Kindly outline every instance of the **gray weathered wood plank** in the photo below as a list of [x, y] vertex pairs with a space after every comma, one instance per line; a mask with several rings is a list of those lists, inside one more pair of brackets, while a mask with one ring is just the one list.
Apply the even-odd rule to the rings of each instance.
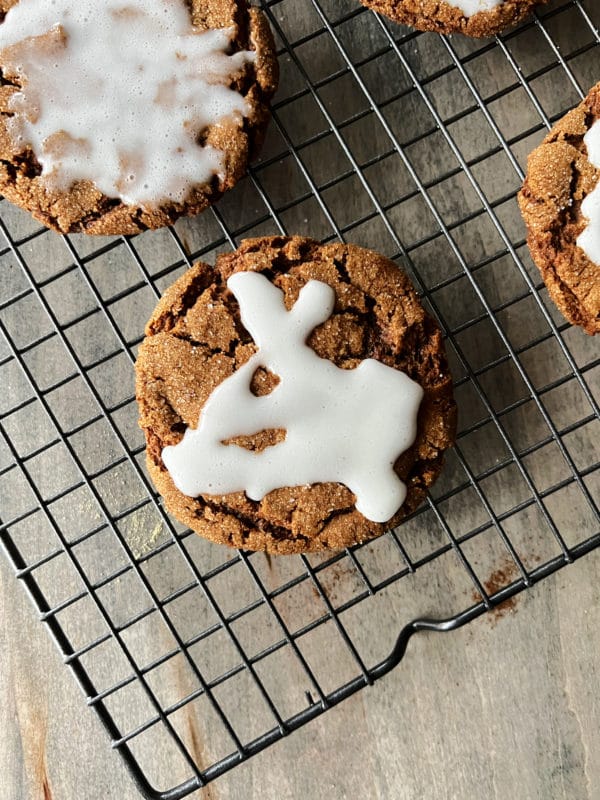
[[[528, 800], [595, 800], [600, 782], [600, 699], [597, 689], [600, 677], [600, 554], [594, 554], [523, 594], [512, 610], [502, 617], [486, 617], [451, 635], [420, 635], [414, 638], [403, 662], [392, 674], [209, 786], [202, 796], [214, 800], [291, 800], [300, 797], [335, 800], [360, 796], [366, 800], [430, 798], [437, 800], [484, 797], [494, 800], [517, 797]], [[4, 734], [0, 738], [0, 797], [4, 800], [134, 800], [139, 796], [118, 756], [111, 752], [97, 718], [85, 707], [82, 696], [4, 562], [0, 562], [1, 587], [0, 692]], [[160, 769], [168, 776], [169, 762]]]

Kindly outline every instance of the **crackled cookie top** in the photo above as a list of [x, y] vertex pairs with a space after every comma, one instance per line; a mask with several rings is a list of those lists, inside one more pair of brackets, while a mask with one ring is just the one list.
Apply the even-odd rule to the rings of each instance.
[[174, 223], [180, 216], [200, 213], [236, 184], [246, 172], [249, 159], [259, 150], [269, 119], [269, 102], [277, 86], [278, 70], [274, 41], [265, 15], [244, 0], [58, 0], [0, 0], [0, 193], [57, 232], [108, 235], [133, 234]]
[[[414, 511], [441, 470], [444, 452], [454, 441], [456, 418], [451, 381], [439, 327], [424, 310], [407, 276], [393, 262], [371, 251], [344, 244], [321, 245], [303, 237], [268, 237], [244, 241], [238, 250], [218, 257], [214, 268], [199, 263], [185, 273], [164, 295], [148, 323], [136, 366], [136, 394], [147, 445], [147, 468], [168, 509], [183, 523], [211, 540], [248, 549], [287, 553], [343, 548], [376, 536]], [[226, 455], [223, 466], [214, 471], [215, 486], [200, 453], [208, 440], [208, 454]]]
[[[600, 180], [594, 190], [586, 196], [581, 205], [581, 213], [587, 221], [587, 225], [577, 239], [577, 244], [594, 264], [600, 267]], [[595, 168], [600, 170], [600, 120], [596, 120], [583, 139], [586, 148], [589, 161]], [[600, 270], [597, 278], [600, 282]]]
[[185, 200], [191, 186], [208, 182], [212, 175], [222, 173], [224, 152], [198, 141], [206, 127], [234, 118], [240, 120], [248, 113], [247, 99], [229, 86], [233, 77], [255, 54], [248, 51], [228, 52], [233, 32], [231, 28], [199, 32], [193, 25], [185, 0], [55, 0], [51, 3], [34, 0], [21, 0], [7, 14], [0, 28], [0, 56], [5, 74], [18, 76], [21, 89], [10, 96], [8, 111], [14, 113], [6, 128], [14, 141], [30, 146], [42, 168], [42, 174], [53, 187], [67, 189], [77, 181], [90, 180], [105, 195], [135, 205]]
[[[346, 370], [319, 356], [305, 343], [312, 330], [330, 318], [335, 302], [335, 291], [323, 281], [310, 280], [301, 290], [291, 310], [286, 310], [283, 293], [258, 272], [240, 272], [230, 277], [226, 284], [240, 305], [242, 325], [252, 334], [258, 352], [213, 391], [201, 411], [196, 429], [187, 428], [181, 443], [163, 448], [162, 459], [178, 489], [192, 498], [201, 494], [219, 495], [244, 491], [251, 500], [260, 501], [274, 489], [336, 481], [348, 487], [356, 497], [356, 507], [369, 521], [386, 522], [398, 511], [406, 496], [406, 487], [393, 470], [396, 459], [413, 444], [416, 435], [417, 415], [424, 390], [404, 373], [373, 359], [365, 359], [354, 369]], [[231, 443], [235, 438], [274, 429], [281, 431], [284, 439], [258, 452]], [[278, 383], [268, 395], [258, 398], [251, 392], [252, 377], [259, 368], [278, 377]]]
[[537, 4], [542, 4], [549, 0], [360, 0], [364, 5], [389, 17], [399, 23], [412, 26], [421, 30], [449, 33], [459, 32], [474, 37], [489, 37], [517, 24], [526, 17]]
[[589, 334], [600, 333], [600, 84], [597, 84], [581, 103], [558, 122], [540, 145], [529, 155], [527, 176], [519, 196], [519, 204], [528, 229], [528, 243], [533, 259], [539, 268], [551, 297], [567, 320], [582, 327]]

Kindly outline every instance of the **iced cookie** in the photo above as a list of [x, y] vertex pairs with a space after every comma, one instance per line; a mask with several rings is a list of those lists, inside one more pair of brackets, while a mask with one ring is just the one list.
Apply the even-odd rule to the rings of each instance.
[[519, 204], [528, 229], [528, 243], [533, 259], [539, 268], [552, 299], [565, 317], [572, 323], [580, 326], [589, 334], [600, 333], [600, 83], [592, 90], [582, 103], [559, 121], [536, 150], [529, 155], [527, 176], [519, 197]]
[[444, 452], [454, 442], [456, 418], [451, 379], [438, 326], [422, 307], [409, 279], [391, 260], [350, 244], [321, 245], [309, 239], [277, 237], [246, 240], [237, 251], [219, 257], [214, 268], [200, 263], [183, 275], [163, 296], [147, 326], [136, 367], [136, 393], [147, 444], [147, 467], [169, 510], [185, 524], [211, 540], [233, 546], [278, 554], [343, 548], [379, 535], [416, 509], [441, 470]]
[[389, 17], [396, 22], [426, 31], [434, 31], [447, 34], [457, 32], [474, 37], [485, 37], [492, 36], [520, 22], [530, 13], [534, 6], [548, 1], [546, 0], [360, 0], [364, 5]]
[[268, 103], [277, 85], [277, 64], [271, 32], [262, 12], [248, 6], [244, 0], [85, 0], [0, 0], [0, 191], [47, 226], [63, 233], [130, 234], [167, 225], [183, 215], [199, 213], [216, 200], [245, 173], [248, 159], [260, 144], [269, 117]]

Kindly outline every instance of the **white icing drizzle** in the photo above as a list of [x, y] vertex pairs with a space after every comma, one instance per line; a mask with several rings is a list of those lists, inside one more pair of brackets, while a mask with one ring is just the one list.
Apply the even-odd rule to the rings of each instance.
[[230, 120], [240, 123], [249, 110], [245, 97], [228, 87], [232, 77], [255, 55], [248, 51], [227, 55], [233, 29], [200, 32], [193, 27], [185, 0], [22, 0], [7, 13], [0, 30], [0, 63], [20, 76], [23, 86], [11, 99], [8, 108], [16, 113], [8, 125], [13, 140], [30, 146], [44, 169], [42, 173], [55, 187], [67, 189], [77, 180], [92, 180], [103, 193], [131, 205], [150, 205], [169, 200], [182, 202], [193, 185], [201, 185], [223, 171], [223, 152], [196, 142], [204, 128]]
[[[259, 348], [254, 356], [213, 391], [201, 412], [197, 429], [187, 429], [178, 445], [164, 447], [161, 457], [178, 489], [189, 496], [226, 494], [245, 490], [248, 497], [257, 501], [276, 488], [328, 482], [344, 483], [356, 496], [356, 508], [369, 520], [386, 523], [404, 502], [407, 489], [392, 468], [398, 456], [414, 443], [417, 429], [417, 414], [423, 394], [422, 388], [405, 374], [371, 358], [362, 361], [356, 369], [345, 370], [320, 357], [305, 343], [311, 331], [331, 315], [336, 295], [327, 284], [311, 279], [303, 288], [291, 311], [286, 311], [282, 292], [260, 273], [240, 272], [229, 278], [227, 285], [239, 302], [243, 323]], [[285, 441], [257, 452], [224, 442], [237, 436], [250, 435], [271, 429], [285, 429]], [[261, 366], [280, 377], [280, 382], [269, 395], [255, 397], [249, 389], [254, 372]]]
[[489, 11], [503, 4], [506, 0], [445, 0], [450, 5], [459, 8], [467, 18], [475, 14], [482, 11]]
[[[588, 219], [588, 224], [579, 236], [576, 243], [593, 263], [600, 267], [600, 180], [596, 187], [583, 201], [581, 205], [581, 214]], [[587, 132], [584, 139], [588, 154], [589, 161], [595, 168], [600, 169], [600, 120], [597, 120]]]

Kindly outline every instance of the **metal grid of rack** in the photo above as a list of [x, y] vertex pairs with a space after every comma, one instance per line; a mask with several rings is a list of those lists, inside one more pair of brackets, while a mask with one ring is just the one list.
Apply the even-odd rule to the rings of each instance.
[[[3, 546], [68, 664], [146, 797], [182, 798], [378, 678], [399, 663], [411, 634], [420, 629], [451, 631], [600, 545], [600, 361], [595, 341], [567, 325], [552, 306], [528, 255], [515, 200], [528, 154], [555, 120], [580, 99], [600, 76], [600, 11], [593, 0], [565, 0], [544, 6], [525, 25], [490, 42], [438, 37], [394, 25], [350, 0], [264, 0], [278, 44], [282, 77], [267, 142], [250, 175], [213, 210], [166, 230], [131, 238], [58, 237], [3, 200], [0, 208], [0, 386], [0, 492]], [[161, 291], [195, 261], [234, 247], [244, 237], [279, 232], [351, 241], [383, 251], [406, 269], [445, 332], [460, 412], [459, 440], [426, 504], [399, 529], [345, 553], [276, 558], [214, 547], [168, 518], [145, 473], [143, 439], [137, 427], [132, 366], [147, 318]], [[179, 766], [167, 778], [153, 774], [155, 748], [172, 750]], [[376, 613], [381, 629], [402, 631], [394, 645], [368, 624]]]

